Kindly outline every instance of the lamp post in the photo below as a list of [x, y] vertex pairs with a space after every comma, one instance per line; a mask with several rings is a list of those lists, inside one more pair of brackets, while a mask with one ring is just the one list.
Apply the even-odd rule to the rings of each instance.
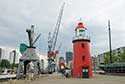
[[110, 54], [110, 63], [114, 63], [112, 61], [112, 51], [111, 38], [111, 33], [110, 24], [110, 20], [108, 20], [108, 24], [109, 36], [109, 42]]

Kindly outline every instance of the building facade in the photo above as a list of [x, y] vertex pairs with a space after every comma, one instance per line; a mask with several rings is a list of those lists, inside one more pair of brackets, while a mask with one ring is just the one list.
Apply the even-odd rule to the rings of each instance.
[[73, 53], [71, 52], [66, 52], [66, 63], [67, 65], [71, 62], [73, 57]]
[[14, 53], [12, 53], [13, 50], [17, 51], [15, 53], [15, 63], [18, 63], [19, 61], [20, 56], [21, 57], [20, 51], [19, 53], [18, 49], [16, 49], [8, 47], [1, 47], [0, 50], [0, 60], [5, 59], [9, 61], [11, 63], [13, 63], [14, 57]]
[[[110, 51], [105, 52], [100, 54], [99, 54], [96, 56], [97, 66], [101, 64], [104, 64], [105, 62], [105, 57], [108, 55], [106, 54]], [[125, 47], [120, 47], [112, 50], [112, 54], [118, 57], [119, 59], [121, 55], [124, 51], [125, 53]], [[119, 60], [120, 62], [120, 59]]]

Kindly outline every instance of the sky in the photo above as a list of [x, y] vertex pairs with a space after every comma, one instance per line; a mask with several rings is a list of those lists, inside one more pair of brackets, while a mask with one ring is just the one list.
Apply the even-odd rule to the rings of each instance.
[[48, 32], [53, 32], [57, 19], [61, 6], [65, 1], [66, 3], [59, 33], [57, 44], [57, 50], [59, 46], [62, 42], [62, 45], [59, 52], [60, 52], [59, 56], [65, 56], [65, 52], [70, 51], [72, 51], [72, 39], [75, 35], [75, 30], [76, 26], [79, 21], [80, 17], [88, 30], [88, 34], [91, 38], [90, 46], [91, 56], [93, 56], [104, 52], [109, 50], [108, 39], [108, 20], [112, 21], [111, 22], [112, 40], [112, 49], [117, 49], [115, 48], [121, 47], [125, 45], [125, 39], [124, 41], [125, 33], [125, 23], [124, 25], [125, 19], [125, 14], [124, 10], [125, 6], [125, 1], [123, 0], [0, 0], [0, 46], [5, 46], [10, 47], [19, 48], [20, 43], [24, 43], [28, 44], [28, 37], [26, 32], [26, 28], [30, 28], [30, 27], [33, 23], [35, 26], [35, 35], [37, 35], [41, 32], [41, 36], [40, 38], [36, 43], [35, 45], [40, 52], [45, 55], [47, 54], [47, 48]]

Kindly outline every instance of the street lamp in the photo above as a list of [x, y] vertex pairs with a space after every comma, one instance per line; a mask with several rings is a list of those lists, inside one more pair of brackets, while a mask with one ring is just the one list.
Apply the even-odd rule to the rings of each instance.
[[112, 61], [112, 51], [111, 38], [111, 33], [110, 24], [110, 20], [108, 20], [108, 24], [109, 36], [109, 42], [110, 54], [110, 63], [114, 63]]

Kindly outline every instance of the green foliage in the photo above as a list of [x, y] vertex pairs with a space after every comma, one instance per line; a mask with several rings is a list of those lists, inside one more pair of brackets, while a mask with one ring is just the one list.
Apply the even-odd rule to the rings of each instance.
[[[121, 51], [120, 50], [120, 54], [121, 55], [117, 56], [113, 53], [112, 54], [112, 61], [115, 62], [125, 62], [125, 50]], [[105, 64], [111, 63], [110, 62], [110, 52], [106, 52], [105, 57]]]
[[9, 61], [5, 59], [2, 59], [0, 62], [0, 67], [3, 68], [9, 68], [11, 66]]
[[110, 62], [110, 57], [109, 56], [105, 56], [104, 64], [105, 62], [105, 64], [109, 64]]
[[118, 56], [114, 55], [112, 55], [112, 61], [114, 62], [118, 62], [119, 59]]
[[121, 62], [125, 62], [125, 52], [124, 50], [121, 54], [120, 60]]
[[104, 62], [105, 64], [109, 64], [110, 62], [109, 52], [107, 52], [105, 58]]
[[18, 64], [12, 64], [14, 63], [10, 64], [11, 67], [18, 67]]
[[[110, 52], [107, 52], [105, 58], [105, 64], [109, 64], [110, 62]], [[118, 56], [116, 56], [113, 52], [112, 55], [112, 62], [118, 62], [119, 59]]]

